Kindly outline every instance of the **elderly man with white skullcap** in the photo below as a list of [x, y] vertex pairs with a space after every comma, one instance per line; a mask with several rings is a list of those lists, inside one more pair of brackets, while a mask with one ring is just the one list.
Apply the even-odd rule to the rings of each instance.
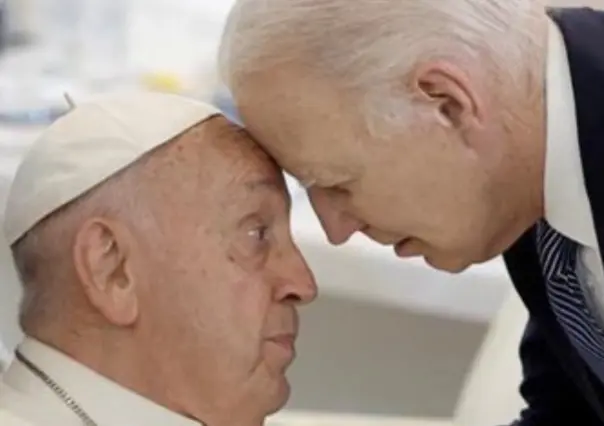
[[291, 238], [289, 224], [289, 201], [281, 172], [241, 129], [233, 125], [208, 105], [169, 95], [134, 93], [109, 96], [78, 106], [51, 126], [32, 147], [18, 171], [9, 196], [4, 227], [24, 289], [20, 321], [26, 335], [0, 385], [0, 425], [89, 426], [259, 426], [266, 417], [283, 406], [290, 392], [285, 373], [294, 357], [298, 325], [297, 306], [314, 300], [317, 291], [312, 275]]

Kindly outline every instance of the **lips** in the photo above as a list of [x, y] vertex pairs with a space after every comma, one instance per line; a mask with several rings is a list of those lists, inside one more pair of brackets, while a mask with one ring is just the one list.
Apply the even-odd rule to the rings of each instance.
[[281, 349], [290, 356], [293, 357], [295, 354], [295, 344], [297, 336], [294, 334], [280, 334], [282, 335], [277, 335], [268, 339], [273, 344]]
[[288, 348], [292, 348], [295, 346], [296, 336], [295, 334], [285, 334], [281, 335], [278, 335], [271, 338], [269, 340], [281, 346]]

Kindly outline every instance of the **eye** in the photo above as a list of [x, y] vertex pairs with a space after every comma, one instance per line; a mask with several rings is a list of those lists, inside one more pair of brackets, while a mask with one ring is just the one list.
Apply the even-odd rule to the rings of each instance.
[[350, 191], [346, 188], [341, 185], [332, 185], [325, 188], [329, 191], [333, 193], [340, 194], [350, 194]]
[[266, 241], [267, 239], [268, 230], [268, 226], [262, 225], [248, 231], [248, 235], [253, 238], [261, 242]]
[[330, 197], [330, 198], [335, 199], [348, 198], [351, 194], [349, 189], [340, 184], [336, 185], [328, 185], [317, 187]]

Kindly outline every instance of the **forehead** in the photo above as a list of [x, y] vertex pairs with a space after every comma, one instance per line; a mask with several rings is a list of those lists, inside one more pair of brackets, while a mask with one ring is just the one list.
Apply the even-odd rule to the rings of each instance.
[[282, 181], [281, 171], [276, 164], [244, 130], [222, 117], [216, 117], [191, 129], [167, 146], [163, 155], [159, 156], [154, 167], [150, 167], [156, 185], [165, 187], [167, 191], [174, 191], [196, 199], [203, 195], [214, 198], [245, 192], [255, 188], [253, 182], [274, 182], [274, 186], [280, 186]]
[[319, 172], [339, 173], [351, 168], [359, 153], [358, 149], [365, 136], [365, 131], [357, 110], [358, 105], [352, 95], [337, 89], [325, 79], [318, 78], [289, 67], [285, 67], [278, 72], [267, 70], [261, 73], [256, 73], [238, 84], [233, 91], [241, 117], [247, 128], [262, 147], [269, 152], [284, 169], [298, 177]]

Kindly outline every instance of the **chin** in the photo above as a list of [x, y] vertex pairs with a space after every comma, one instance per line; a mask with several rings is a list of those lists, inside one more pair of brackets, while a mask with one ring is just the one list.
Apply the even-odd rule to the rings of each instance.
[[450, 273], [457, 274], [461, 273], [468, 269], [472, 264], [472, 262], [458, 258], [425, 257], [426, 263], [435, 269]]
[[291, 393], [291, 389], [288, 382], [275, 394], [274, 398], [272, 398], [271, 403], [268, 407], [268, 414], [269, 416], [278, 412], [286, 405], [289, 400]]
[[271, 415], [281, 410], [287, 403], [290, 397], [291, 393], [291, 387], [286, 377], [282, 376], [275, 384], [275, 386], [267, 399], [267, 403], [266, 405], [267, 411], [267, 415]]

